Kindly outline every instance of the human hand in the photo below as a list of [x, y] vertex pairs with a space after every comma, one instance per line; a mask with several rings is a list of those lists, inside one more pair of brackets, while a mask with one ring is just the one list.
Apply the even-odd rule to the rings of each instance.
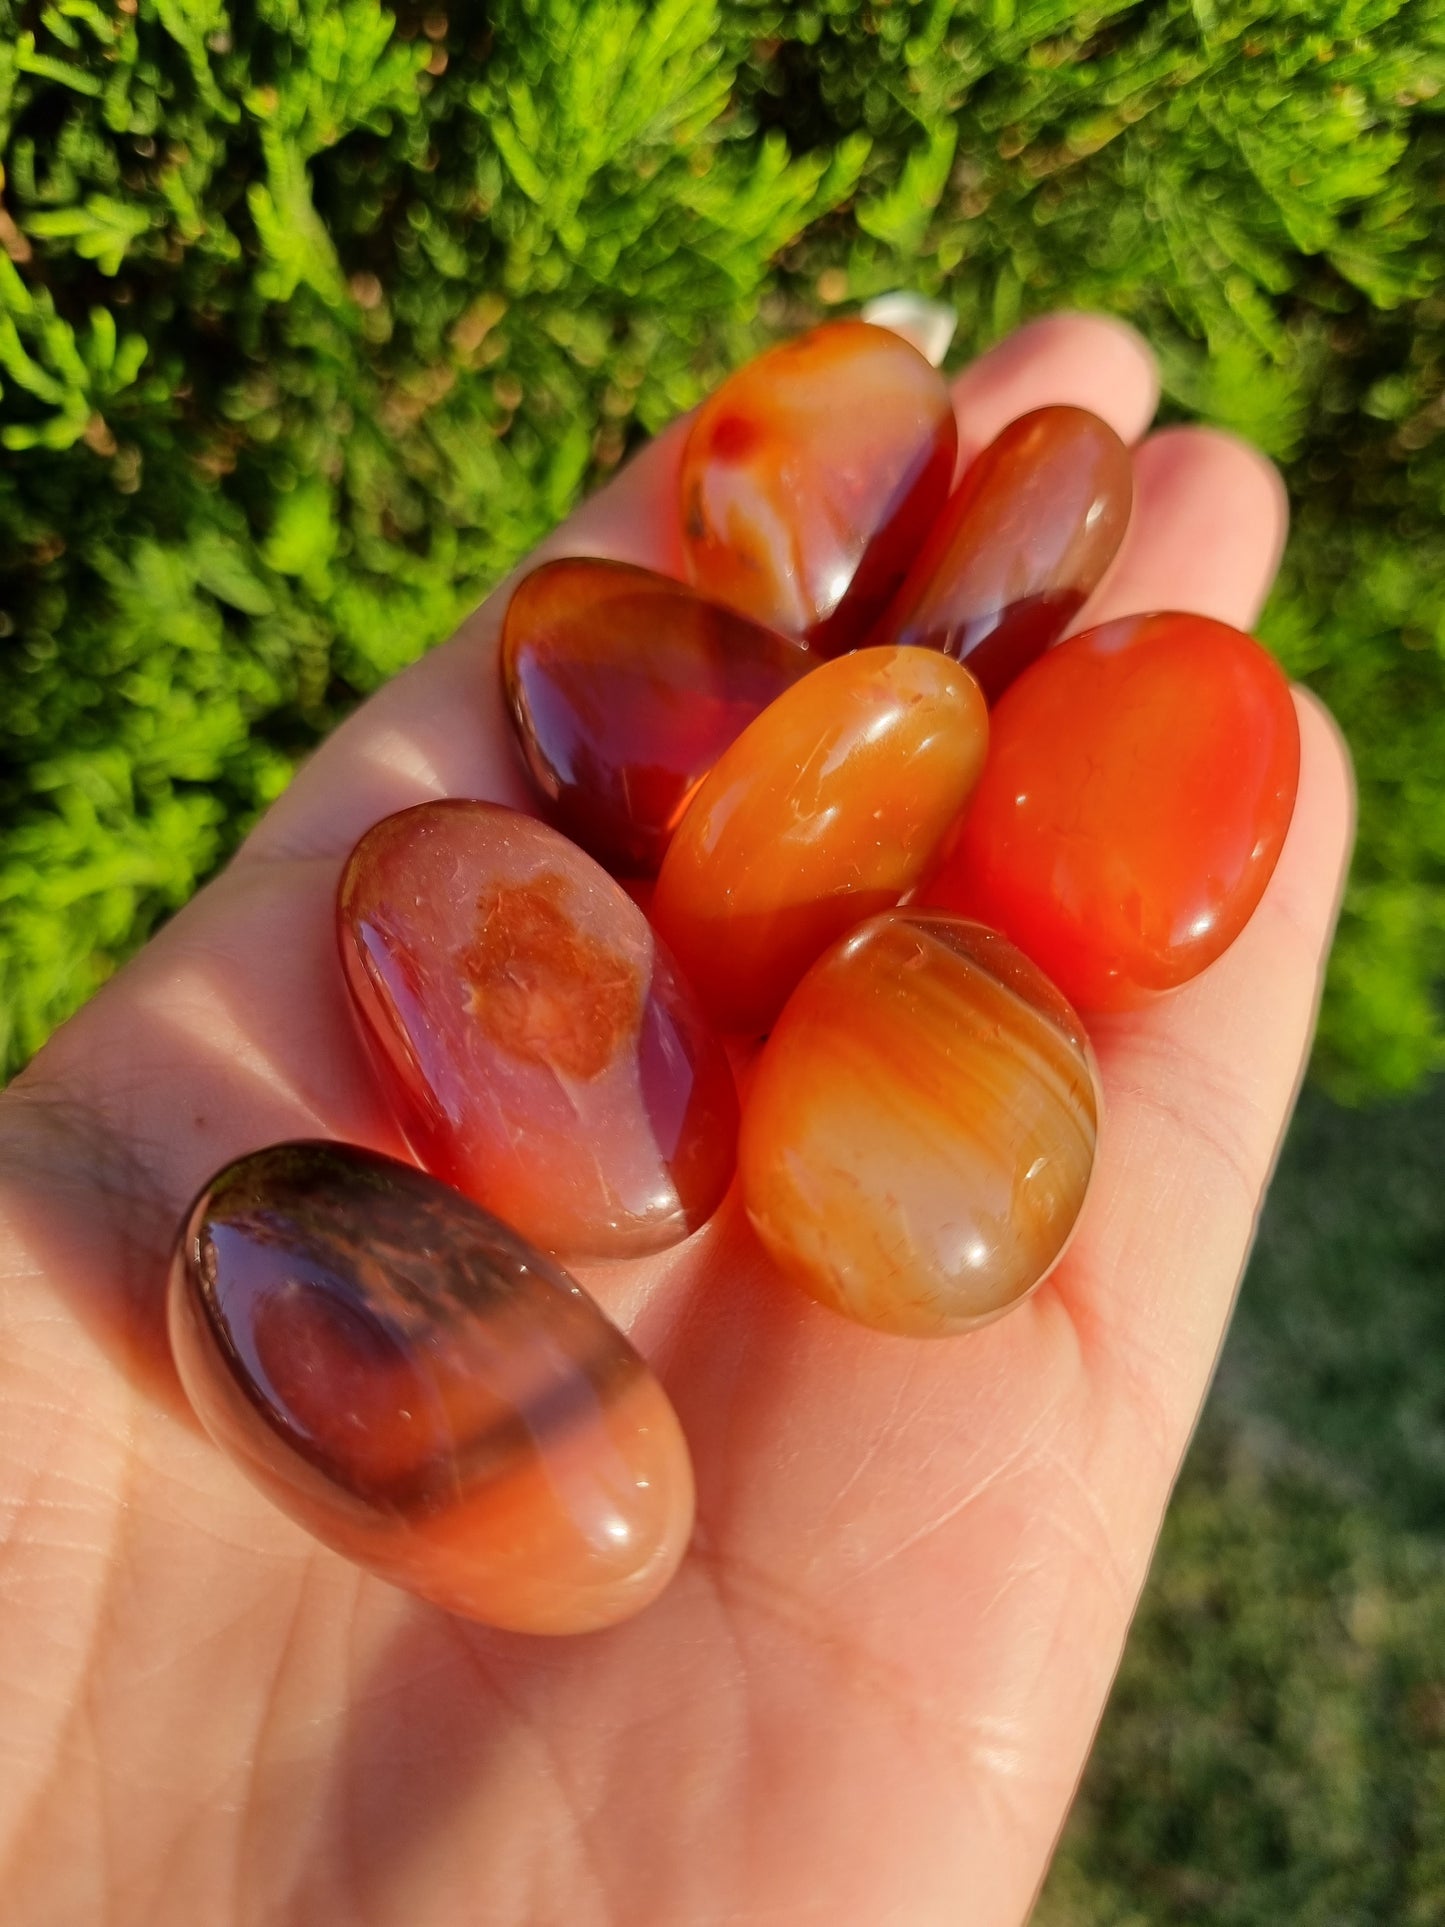
[[[970, 1337], [928, 1344], [856, 1329], [772, 1277], [733, 1197], [703, 1233], [662, 1257], [578, 1275], [657, 1368], [690, 1437], [700, 1493], [695, 1546], [666, 1596], [631, 1624], [562, 1643], [530, 1640], [451, 1619], [350, 1567], [274, 1510], [199, 1433], [175, 1381], [163, 1330], [165, 1268], [180, 1212], [206, 1175], [238, 1153], [287, 1137], [334, 1136], [404, 1155], [353, 1031], [334, 949], [331, 898], [346, 850], [381, 815], [436, 795], [482, 796], [529, 808], [492, 668], [505, 583], [449, 643], [378, 694], [321, 749], [229, 867], [57, 1036], [0, 1102], [0, 1914], [16, 1927], [376, 1923], [675, 1927], [744, 1920], [1007, 1927], [1024, 1919], [1081, 1768], [1215, 1355], [1305, 1052], [1350, 835], [1350, 780], [1338, 737], [1313, 701], [1301, 697], [1302, 767], [1295, 822], [1267, 895], [1241, 939], [1205, 976], [1144, 1012], [1092, 1022], [1107, 1115], [1093, 1187], [1067, 1260], [1015, 1313]], [[1251, 623], [1273, 576], [1286, 520], [1281, 484], [1260, 456], [1208, 429], [1171, 429], [1138, 446], [1134, 519], [1122, 554], [1083, 621], [1164, 606]], [[1074, 401], [1138, 439], [1156, 402], [1153, 364], [1132, 333], [1096, 318], [1056, 317], [1018, 332], [956, 383], [962, 436], [971, 451], [1028, 408]], [[607, 554], [676, 573], [677, 431], [668, 431], [539, 552]]]

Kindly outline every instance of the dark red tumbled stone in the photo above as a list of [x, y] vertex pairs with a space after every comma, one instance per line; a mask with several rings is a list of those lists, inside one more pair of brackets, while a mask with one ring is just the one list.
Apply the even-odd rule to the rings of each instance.
[[665, 1394], [630, 1343], [561, 1269], [489, 1214], [415, 1168], [348, 1145], [300, 1141], [245, 1156], [212, 1178], [184, 1221], [172, 1270], [168, 1311], [173, 1352], [184, 1388], [208, 1433], [282, 1509], [347, 1558], [451, 1611], [505, 1628], [550, 1633], [590, 1630], [628, 1616], [654, 1598], [674, 1572], [690, 1537], [693, 1497], [688, 1450]]
[[806, 647], [651, 571], [615, 561], [577, 558], [547, 562], [526, 577], [512, 596], [504, 621], [501, 657], [504, 690], [524, 760], [558, 827], [617, 874], [654, 873], [694, 790], [744, 727], [816, 662]]
[[972, 463], [929, 535], [871, 640], [934, 647], [966, 664], [990, 701], [1062, 634], [1102, 578], [1122, 541], [1133, 505], [1130, 453], [1108, 423], [1080, 408], [1051, 405], [1013, 421]]

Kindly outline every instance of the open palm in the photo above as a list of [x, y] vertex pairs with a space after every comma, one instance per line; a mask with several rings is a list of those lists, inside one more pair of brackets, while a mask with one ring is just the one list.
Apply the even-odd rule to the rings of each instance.
[[[388, 811], [447, 794], [528, 804], [498, 702], [493, 654], [505, 586], [449, 644], [379, 694], [328, 742], [228, 869], [66, 1028], [0, 1102], [0, 1917], [14, 1927], [368, 1924], [677, 1927], [736, 1921], [1009, 1927], [1025, 1918], [1086, 1753], [1220, 1338], [1305, 1050], [1350, 830], [1348, 770], [1330, 723], [1302, 698], [1303, 763], [1297, 817], [1269, 893], [1242, 939], [1204, 978], [1146, 1012], [1094, 1026], [1107, 1112], [1095, 1184], [1067, 1262], [1017, 1313], [970, 1338], [920, 1343], [855, 1329], [773, 1278], [733, 1199], [702, 1234], [658, 1259], [579, 1274], [655, 1365], [691, 1438], [700, 1494], [696, 1543], [671, 1591], [633, 1623], [568, 1642], [500, 1635], [450, 1618], [354, 1570], [272, 1509], [196, 1429], [168, 1363], [163, 1324], [164, 1264], [181, 1208], [215, 1166], [282, 1137], [333, 1135], [401, 1154], [350, 1025], [330, 927], [335, 876], [354, 838]], [[1169, 606], [1250, 624], [1270, 583], [1286, 520], [1281, 487], [1263, 459], [1223, 435], [1177, 428], [1139, 443], [1131, 534], [1086, 619]], [[1089, 406], [1137, 441], [1157, 393], [1147, 351], [1116, 323], [1060, 316], [1019, 332], [956, 384], [963, 445], [973, 451], [1022, 411], [1056, 401]], [[676, 569], [672, 431], [544, 546]]]

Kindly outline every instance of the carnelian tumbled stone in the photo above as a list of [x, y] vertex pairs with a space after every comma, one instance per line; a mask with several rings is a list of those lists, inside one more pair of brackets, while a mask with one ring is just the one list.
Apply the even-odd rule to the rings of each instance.
[[682, 466], [683, 541], [692, 579], [703, 592], [830, 655], [860, 642], [898, 584], [947, 496], [957, 453], [957, 428], [947, 383], [917, 349], [888, 329], [852, 321], [827, 324], [766, 352], [730, 377], [701, 408], [689, 434]]
[[1132, 468], [1128, 450], [1109, 425], [1084, 409], [1053, 405], [1027, 414], [1009, 425], [972, 464], [938, 520], [870, 641], [932, 646], [967, 664], [992, 703], [1015, 677], [1057, 639], [1101, 579], [1124, 537], [1132, 504]]
[[612, 561], [578, 558], [547, 562], [526, 577], [511, 598], [504, 621], [501, 656], [504, 689], [525, 762], [560, 828], [616, 873], [653, 873], [695, 787], [748, 722], [816, 663], [808, 648], [647, 569]]
[[479, 801], [426, 803], [381, 821], [361, 840], [345, 867], [338, 897], [338, 934], [347, 984], [405, 1135], [421, 1161], [544, 1248], [569, 1258], [621, 1258], [660, 1249], [686, 1236], [710, 1215], [726, 1189], [734, 1164], [738, 1107], [726, 1054], [638, 907], [600, 867], [552, 828], [516, 812]]
[[993, 711], [990, 756], [977, 791], [926, 901], [985, 920], [1011, 937], [1082, 1010], [1122, 1010], [1183, 983], [1216, 959], [1243, 929], [1271, 876], [1293, 813], [1300, 756], [1298, 724], [1287, 680], [1259, 643], [1219, 621], [1187, 614], [1156, 614], [1118, 619], [1060, 643], [1020, 677]]
[[655, 1598], [675, 1570], [690, 1536], [694, 1496], [688, 1450], [664, 1392], [626, 1339], [562, 1270], [488, 1214], [415, 1168], [347, 1145], [303, 1142], [273, 1146], [226, 1167], [204, 1189], [184, 1224], [172, 1270], [168, 1313], [173, 1353], [184, 1388], [207, 1432], [282, 1509], [347, 1558], [451, 1611], [514, 1631], [584, 1632], [627, 1617]]
[[987, 744], [988, 712], [970, 673], [932, 651], [899, 648], [862, 650], [826, 663], [778, 699], [730, 746], [697, 793], [663, 861], [652, 916], [716, 1025], [725, 1030], [756, 1033], [766, 1028], [807, 966], [840, 934], [868, 915], [893, 904], [927, 872], [978, 776]]
[[1049, 981], [1005, 939], [967, 920], [908, 910], [880, 915], [832, 948], [798, 985], [765, 1045], [745, 1110], [738, 1157], [742, 1196], [749, 1218], [780, 1269], [814, 1296], [859, 1322], [898, 1334], [941, 1335], [969, 1329], [1010, 1308], [1048, 1273], [1068, 1242], [1094, 1165], [1098, 1097], [1080, 1020]]

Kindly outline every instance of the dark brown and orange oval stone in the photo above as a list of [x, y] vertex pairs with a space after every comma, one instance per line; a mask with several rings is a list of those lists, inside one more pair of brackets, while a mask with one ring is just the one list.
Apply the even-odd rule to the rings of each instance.
[[552, 828], [517, 812], [483, 802], [447, 801], [421, 805], [383, 820], [362, 839], [345, 866], [338, 896], [338, 939], [353, 1003], [408, 1142], [426, 1167], [501, 1216], [539, 1246], [569, 1259], [607, 1259], [656, 1251], [686, 1236], [714, 1211], [733, 1173], [737, 1120], [736, 1096], [725, 1051], [638, 907], [594, 861]]
[[681, 484], [684, 547], [692, 580], [704, 593], [829, 655], [859, 644], [898, 585], [947, 497], [957, 453], [957, 427], [947, 383], [918, 350], [893, 331], [855, 320], [823, 325], [767, 351], [731, 376], [699, 410], [684, 450]]
[[1049, 1273], [1071, 1236], [1092, 1174], [1099, 1108], [1090, 1054], [1080, 1019], [1046, 977], [1006, 939], [974, 922], [933, 912], [900, 909], [869, 920], [822, 957], [795, 990], [764, 1048], [748, 1097], [739, 1150], [740, 1187], [748, 1216], [779, 1268], [818, 1299], [861, 1323], [901, 1334], [940, 1335], [967, 1330], [1011, 1308]]
[[647, 569], [615, 561], [575, 558], [547, 562], [523, 579], [509, 602], [502, 633], [501, 662], [504, 691], [525, 763], [559, 828], [616, 874], [654, 873], [692, 794], [725, 749], [757, 714], [816, 663], [806, 647]]
[[635, 1350], [563, 1270], [489, 1214], [413, 1167], [345, 1144], [302, 1142], [272, 1146], [231, 1164], [208, 1183], [184, 1222], [172, 1270], [168, 1312], [173, 1354], [185, 1390], [208, 1433], [281, 1508], [339, 1553], [449, 1611], [513, 1630], [551, 1634], [591, 1630], [627, 1617], [654, 1599], [674, 1573], [690, 1537], [694, 1490], [686, 1445], [668, 1399]]
[[975, 460], [940, 515], [871, 641], [936, 647], [970, 668], [990, 701], [1061, 635], [1103, 576], [1125, 535], [1133, 502], [1130, 452], [1108, 424], [1085, 409], [1059, 405], [1036, 410], [1011, 423]]

